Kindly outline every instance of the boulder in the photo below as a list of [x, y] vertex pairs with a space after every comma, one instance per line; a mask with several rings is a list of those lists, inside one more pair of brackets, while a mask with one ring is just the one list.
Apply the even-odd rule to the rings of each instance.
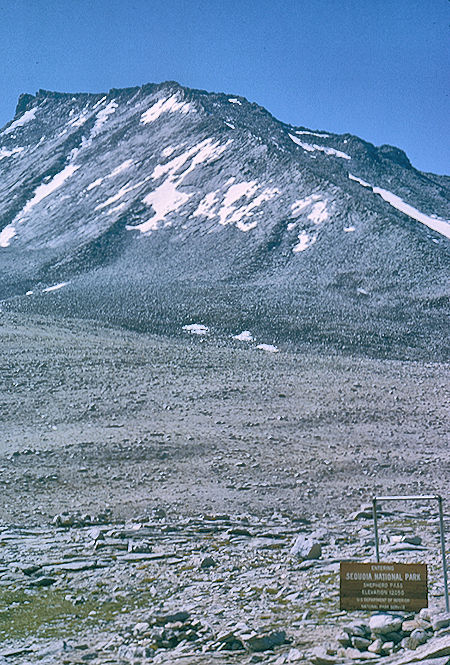
[[431, 629], [430, 622], [420, 618], [421, 617], [416, 617], [416, 618], [403, 621], [402, 626], [402, 631], [407, 634], [409, 634], [413, 631], [420, 628], [424, 630]]
[[450, 613], [442, 613], [432, 617], [431, 622], [432, 627], [435, 632], [443, 628], [447, 628], [450, 624]]
[[440, 663], [435, 659], [442, 656], [450, 656], [450, 634], [441, 638], [431, 640], [429, 643], [418, 647], [416, 650], [404, 655], [390, 663], [390, 665], [407, 665], [420, 661], [420, 665], [425, 665], [425, 661], [428, 659], [434, 659], [429, 661], [426, 663], [433, 663], [433, 665], [447, 665], [448, 659]]
[[270, 650], [287, 642], [285, 631], [277, 631], [272, 633], [263, 635], [254, 635], [244, 640], [244, 644], [250, 651], [259, 652]]
[[353, 636], [366, 637], [367, 639], [370, 635], [370, 628], [366, 624], [354, 622], [354, 623], [343, 625], [343, 631], [348, 634], [346, 635]]
[[384, 635], [388, 633], [395, 633], [401, 629], [402, 623], [402, 618], [394, 615], [388, 614], [376, 614], [371, 617], [369, 623], [370, 630], [376, 635]]
[[203, 558], [200, 564], [200, 568], [202, 569], [206, 569], [214, 567], [217, 565], [215, 561], [212, 557], [206, 556], [208, 557]]
[[322, 551], [320, 543], [314, 541], [309, 537], [305, 535], [300, 534], [296, 539], [292, 547], [290, 552], [291, 556], [295, 556], [300, 560], [309, 560], [316, 559], [320, 558]]
[[370, 645], [371, 644], [371, 640], [366, 638], [357, 636], [353, 636], [351, 640], [352, 646], [360, 651], [366, 651]]
[[[314, 665], [335, 665], [338, 661], [336, 656], [330, 655], [325, 648], [321, 647], [314, 647], [308, 655], [308, 660]], [[358, 650], [358, 656], [360, 653]]]

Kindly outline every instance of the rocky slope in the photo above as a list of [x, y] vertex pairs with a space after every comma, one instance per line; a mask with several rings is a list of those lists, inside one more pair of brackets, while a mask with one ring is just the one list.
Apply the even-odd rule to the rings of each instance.
[[187, 89], [172, 82], [98, 94], [63, 94], [44, 91], [20, 97], [15, 118], [0, 132], [0, 291], [4, 308], [93, 318], [152, 332], [179, 333], [184, 324], [199, 323], [233, 335], [245, 329], [270, 336], [276, 343], [346, 349], [359, 353], [440, 359], [447, 354], [444, 342], [449, 225], [449, 178], [415, 171], [404, 152], [391, 146], [376, 147], [352, 135], [338, 135], [282, 124], [262, 108], [242, 98]]

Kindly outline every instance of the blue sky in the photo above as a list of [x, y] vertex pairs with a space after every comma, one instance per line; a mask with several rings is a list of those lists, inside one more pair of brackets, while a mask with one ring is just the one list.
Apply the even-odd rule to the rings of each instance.
[[12, 119], [19, 94], [44, 89], [72, 92], [84, 91], [101, 92], [113, 87], [125, 87], [173, 79], [186, 86], [241, 95], [266, 107], [276, 117], [289, 123], [341, 133], [350, 132], [378, 145], [388, 142], [405, 149], [414, 165], [421, 170], [449, 174], [449, 46], [450, 2], [441, 0], [0, 0], [0, 127]]

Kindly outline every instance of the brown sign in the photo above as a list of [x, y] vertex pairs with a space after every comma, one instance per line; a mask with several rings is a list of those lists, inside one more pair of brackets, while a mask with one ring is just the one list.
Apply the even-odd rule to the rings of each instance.
[[415, 611], [428, 606], [427, 587], [427, 564], [374, 563], [340, 562], [340, 609], [346, 610], [391, 611]]

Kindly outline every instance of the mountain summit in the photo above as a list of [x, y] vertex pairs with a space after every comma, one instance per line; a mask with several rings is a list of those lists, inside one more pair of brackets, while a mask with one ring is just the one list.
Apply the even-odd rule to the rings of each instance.
[[305, 345], [385, 356], [438, 359], [446, 354], [444, 341], [450, 229], [449, 214], [450, 178], [416, 171], [403, 151], [390, 145], [376, 147], [356, 137], [288, 125], [275, 119], [267, 110], [240, 97], [185, 88], [172, 81], [126, 89], [113, 89], [105, 94], [40, 92], [19, 97], [15, 118], [0, 131], [0, 294], [3, 308], [90, 318], [142, 330], [178, 334], [187, 326], [225, 336], [251, 331], [278, 345]]

